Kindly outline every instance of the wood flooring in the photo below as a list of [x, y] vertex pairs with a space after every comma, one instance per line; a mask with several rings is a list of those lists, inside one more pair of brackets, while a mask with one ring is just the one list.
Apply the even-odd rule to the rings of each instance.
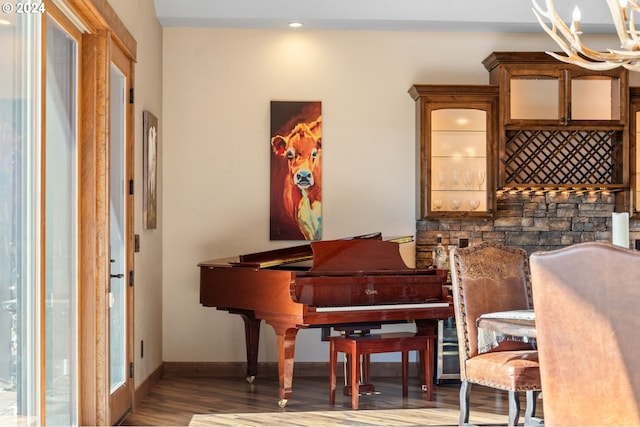
[[[160, 379], [134, 411], [125, 418], [122, 425], [131, 426], [284, 426], [399, 426], [458, 425], [459, 409], [459, 383], [434, 385], [432, 401], [426, 401], [418, 378], [409, 378], [409, 396], [403, 399], [401, 379], [394, 377], [371, 378], [379, 394], [361, 396], [358, 411], [352, 411], [350, 397], [337, 392], [335, 405], [330, 405], [328, 398], [329, 386], [327, 377], [295, 377], [292, 396], [284, 409], [278, 406], [278, 378], [258, 377], [253, 384], [247, 383], [244, 378], [194, 377], [166, 377]], [[478, 425], [506, 425], [508, 408], [507, 393], [474, 384], [471, 394], [471, 408], [470, 423]], [[524, 409], [526, 404], [522, 395], [520, 425], [524, 420]], [[542, 417], [542, 401], [538, 401], [537, 416]]]

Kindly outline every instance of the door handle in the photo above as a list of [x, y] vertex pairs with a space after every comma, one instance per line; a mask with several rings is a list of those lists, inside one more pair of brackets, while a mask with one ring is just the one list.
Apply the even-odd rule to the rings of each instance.
[[110, 274], [110, 277], [113, 278], [123, 278], [124, 276], [124, 274]]

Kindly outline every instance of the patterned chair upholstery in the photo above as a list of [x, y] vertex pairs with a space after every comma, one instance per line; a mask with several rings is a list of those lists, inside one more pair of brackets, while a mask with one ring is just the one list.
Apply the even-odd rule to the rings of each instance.
[[530, 260], [536, 317], [537, 342], [539, 354], [543, 396], [545, 425], [640, 425], [640, 359], [638, 355], [640, 343], [640, 253], [602, 243], [591, 242], [579, 244], [553, 251], [532, 254]]
[[478, 352], [478, 330], [476, 324], [477, 318], [484, 313], [532, 308], [531, 282], [527, 253], [522, 249], [506, 247], [500, 243], [487, 241], [475, 246], [462, 249], [453, 249], [450, 254], [450, 259], [454, 306], [459, 348], [461, 388], [460, 393], [460, 426], [469, 422], [469, 399], [472, 384], [478, 384], [508, 391], [509, 401], [509, 426], [517, 425], [520, 411], [519, 392], [526, 392], [527, 404], [525, 415], [525, 425], [530, 424], [535, 416], [537, 394], [541, 389], [540, 376], [537, 352], [527, 343], [504, 341], [491, 351], [484, 353]]

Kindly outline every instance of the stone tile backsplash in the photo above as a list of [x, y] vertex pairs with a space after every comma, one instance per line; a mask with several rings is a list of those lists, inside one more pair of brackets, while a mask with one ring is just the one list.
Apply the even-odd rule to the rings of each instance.
[[[442, 241], [445, 246], [458, 244], [458, 238], [468, 238], [470, 246], [486, 240], [498, 240], [509, 246], [521, 247], [529, 253], [556, 249], [577, 243], [592, 241], [611, 242], [612, 215], [615, 204], [615, 195], [604, 193], [589, 194], [561, 193], [532, 194], [522, 193], [510, 194], [504, 193], [497, 196], [497, 211], [494, 219], [460, 219], [418, 220], [416, 226], [416, 266], [421, 269], [431, 265], [431, 252], [435, 244], [437, 234], [442, 234]], [[640, 220], [630, 220], [629, 231], [630, 245], [640, 237]]]

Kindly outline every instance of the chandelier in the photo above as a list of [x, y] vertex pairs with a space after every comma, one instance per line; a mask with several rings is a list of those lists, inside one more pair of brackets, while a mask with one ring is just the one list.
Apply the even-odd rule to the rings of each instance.
[[636, 0], [606, 0], [621, 44], [621, 50], [608, 49], [606, 53], [590, 49], [582, 43], [581, 38], [580, 21], [581, 17], [579, 7], [574, 7], [572, 22], [569, 27], [558, 14], [552, 0], [545, 0], [546, 10], [542, 9], [535, 0], [532, 0], [534, 6], [533, 10], [540, 24], [548, 35], [552, 37], [564, 52], [566, 56], [551, 52], [546, 53], [561, 61], [579, 66], [588, 69], [597, 71], [614, 69], [621, 66], [632, 71], [640, 71], [640, 36], [635, 27], [634, 12], [640, 12], [640, 3]]

